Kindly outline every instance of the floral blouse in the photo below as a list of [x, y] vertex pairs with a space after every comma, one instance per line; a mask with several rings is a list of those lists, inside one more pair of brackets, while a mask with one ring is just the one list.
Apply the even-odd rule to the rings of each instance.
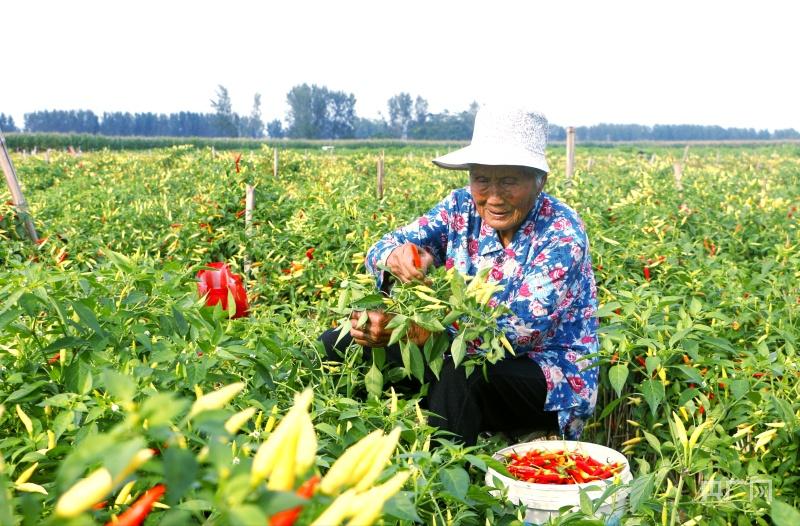
[[465, 187], [454, 191], [430, 211], [410, 224], [387, 234], [369, 249], [366, 259], [367, 269], [376, 276], [380, 288], [383, 277], [378, 265], [385, 263], [393, 249], [407, 242], [423, 247], [431, 253], [437, 266], [455, 267], [465, 275], [474, 275], [487, 266], [491, 267], [489, 280], [506, 286], [490, 300], [490, 305], [505, 304], [513, 312], [497, 320], [518, 355], [526, 355], [541, 367], [547, 383], [546, 411], [557, 411], [560, 428], [566, 439], [578, 439], [596, 404], [598, 384], [598, 366], [586, 356], [597, 352], [597, 295], [588, 242], [583, 223], [576, 212], [552, 196], [542, 193], [507, 247], [503, 247], [495, 230], [482, 222], [469, 189]]

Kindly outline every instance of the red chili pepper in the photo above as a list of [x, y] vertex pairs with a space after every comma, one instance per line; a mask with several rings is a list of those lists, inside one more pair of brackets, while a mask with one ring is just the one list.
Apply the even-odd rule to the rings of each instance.
[[48, 362], [49, 364], [53, 364], [58, 362], [60, 358], [60, 352], [58, 352], [49, 358], [48, 357]]
[[[275, 513], [269, 520], [269, 526], [293, 526], [302, 511], [302, 505]], [[297, 496], [308, 499], [312, 497], [317, 486], [320, 480], [319, 476], [315, 475], [301, 485], [296, 492]]]
[[236, 173], [240, 173], [240, 167], [241, 153], [240, 153], [236, 156], [235, 161], [235, 169]]
[[246, 210], [244, 209], [240, 209], [242, 210], [237, 211], [235, 215], [236, 218], [241, 218], [246, 212]]
[[142, 524], [151, 511], [153, 506], [163, 495], [166, 489], [164, 485], [160, 484], [148, 490], [122, 514], [118, 517], [117, 521], [110, 521], [104, 526], [138, 526]]
[[307, 259], [312, 260], [314, 259], [313, 254], [315, 250], [315, 247], [312, 247], [308, 249], [305, 254], [307, 258]]
[[644, 276], [647, 282], [648, 280], [648, 283], [651, 279], [650, 271], [649, 267], [645, 266], [643, 270], [644, 270]]
[[421, 260], [418, 248], [415, 244], [411, 244], [411, 249], [414, 267], [418, 269], [422, 266]]

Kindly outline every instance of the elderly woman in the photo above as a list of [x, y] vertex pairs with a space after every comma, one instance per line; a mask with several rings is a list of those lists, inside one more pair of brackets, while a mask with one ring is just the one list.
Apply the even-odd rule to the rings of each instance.
[[[586, 233], [579, 214], [557, 199], [543, 192], [549, 170], [545, 155], [547, 121], [542, 114], [516, 109], [510, 110], [483, 108], [477, 113], [471, 145], [433, 160], [441, 168], [469, 171], [469, 187], [457, 189], [419, 219], [384, 236], [368, 251], [366, 265], [384, 291], [391, 280], [423, 280], [429, 267], [444, 265], [471, 276], [490, 266], [489, 280], [503, 286], [489, 304], [505, 304], [512, 312], [497, 321], [515, 350], [514, 355], [489, 366], [487, 377], [477, 373], [467, 377], [447, 361], [438, 380], [432, 379], [426, 399], [429, 410], [437, 415], [431, 423], [458, 435], [468, 444], [474, 444], [480, 431], [518, 431], [524, 429], [559, 429], [566, 438], [577, 439], [596, 405], [598, 368], [586, 357], [597, 351], [596, 289]], [[351, 330], [352, 341], [367, 348], [386, 347], [391, 332], [385, 328], [390, 318], [384, 312], [370, 311], [367, 325], [363, 326]], [[409, 336], [421, 345], [428, 335], [421, 328]], [[422, 262], [421, 268], [415, 268], [411, 245], [418, 247]], [[330, 355], [333, 338], [322, 336]], [[392, 275], [384, 275], [378, 265], [390, 268]], [[388, 356], [400, 353], [390, 348]]]

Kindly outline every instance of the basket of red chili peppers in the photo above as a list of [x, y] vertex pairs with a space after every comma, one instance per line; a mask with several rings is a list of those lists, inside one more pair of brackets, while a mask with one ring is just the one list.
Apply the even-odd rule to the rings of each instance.
[[[487, 470], [486, 481], [487, 485], [506, 491], [508, 499], [515, 504], [524, 504], [527, 509], [525, 523], [539, 524], [559, 515], [559, 510], [567, 506], [580, 507], [580, 492], [584, 490], [592, 501], [605, 498], [599, 507], [599, 514], [610, 515], [623, 508], [629, 491], [626, 486], [632, 478], [628, 462], [625, 456], [615, 450], [596, 444], [586, 442], [555, 440], [543, 440], [514, 445], [501, 450], [493, 456], [503, 463], [509, 476], [504, 475], [493, 469]], [[612, 490], [603, 497], [609, 486], [615, 486], [616, 490]]]

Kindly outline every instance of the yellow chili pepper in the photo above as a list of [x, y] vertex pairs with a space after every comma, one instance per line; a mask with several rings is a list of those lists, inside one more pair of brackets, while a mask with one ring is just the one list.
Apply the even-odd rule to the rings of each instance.
[[241, 427], [255, 414], [257, 408], [251, 407], [237, 413], [232, 416], [225, 422], [224, 426], [227, 432], [232, 435], [236, 434]]
[[297, 446], [295, 472], [299, 477], [316, 464], [316, 456], [318, 445], [315, 429], [310, 417], [307, 413], [303, 413], [301, 420], [300, 428]]
[[17, 414], [26, 429], [28, 434], [32, 436], [33, 430], [33, 426], [32, 421], [28, 415], [23, 411], [19, 404], [16, 404], [16, 410]]
[[622, 443], [623, 446], [628, 446], [637, 444], [641, 442], [642, 441], [642, 437], [634, 437]]
[[358, 526], [372, 524], [378, 519], [387, 500], [396, 494], [403, 486], [411, 473], [410, 471], [404, 471], [396, 474], [384, 484], [375, 487], [364, 493], [357, 498], [352, 509], [352, 518], [347, 525]]
[[278, 409], [277, 405], [273, 405], [270, 415], [265, 426], [264, 433], [271, 433], [275, 426]]
[[321, 492], [328, 495], [332, 495], [338, 492], [342, 488], [352, 482], [353, 472], [358, 464], [374, 445], [378, 443], [383, 434], [381, 430], [375, 430], [352, 445], [337, 459], [322, 479], [319, 486]]
[[369, 468], [356, 484], [354, 489], [358, 492], [363, 491], [370, 487], [381, 474], [387, 463], [394, 453], [399, 439], [401, 429], [397, 426], [382, 440], [379, 449], [378, 447], [369, 462]]
[[58, 517], [72, 518], [79, 515], [101, 500], [112, 491], [113, 487], [124, 479], [150, 458], [153, 454], [152, 449], [143, 449], [138, 452], [124, 469], [114, 479], [106, 468], [100, 468], [96, 470], [87, 477], [78, 481], [60, 497], [56, 505], [55, 512]]
[[251, 471], [251, 483], [254, 487], [271, 474], [281, 456], [291, 454], [292, 458], [292, 466], [294, 466], [299, 428], [303, 421], [303, 415], [307, 413], [313, 394], [311, 390], [307, 390], [296, 398], [294, 405], [270, 435], [266, 441], [262, 443], [254, 456]]
[[390, 400], [389, 413], [391, 415], [395, 414], [397, 412], [398, 402], [398, 398], [396, 393], [393, 387], [390, 387], [391, 396]]
[[114, 502], [115, 505], [124, 505], [127, 501], [134, 486], [137, 481], [133, 480], [124, 485], [117, 496]]
[[356, 492], [351, 489], [338, 496], [331, 504], [316, 520], [312, 522], [310, 526], [339, 526], [348, 515], [351, 509], [352, 503], [356, 496]]
[[22, 473], [15, 482], [15, 485], [20, 485], [26, 483], [30, 478], [35, 471], [38, 465], [38, 462], [36, 462], [23, 472]]
[[231, 400], [244, 389], [245, 385], [243, 382], [237, 382], [223, 387], [218, 390], [202, 396], [195, 401], [189, 413], [189, 419], [204, 411], [220, 409], [226, 405]]
[[26, 482], [27, 483], [16, 484], [14, 488], [22, 492], [33, 493], [40, 493], [45, 495], [49, 495], [45, 488], [40, 485], [34, 483], [30, 483]]

